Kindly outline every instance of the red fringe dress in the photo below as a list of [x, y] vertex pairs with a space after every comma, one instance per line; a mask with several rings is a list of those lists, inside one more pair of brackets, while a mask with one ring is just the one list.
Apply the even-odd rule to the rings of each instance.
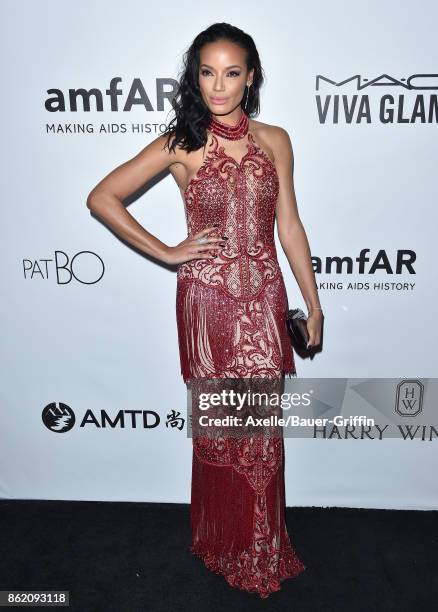
[[[183, 193], [188, 232], [194, 234], [218, 222], [218, 236], [227, 235], [226, 246], [211, 259], [201, 257], [179, 264], [177, 275], [176, 311], [182, 377], [191, 390], [194, 404], [203, 390], [232, 379], [249, 382], [252, 389], [259, 390], [265, 384], [278, 389], [285, 375], [296, 376], [293, 352], [285, 321], [288, 304], [284, 281], [278, 261], [274, 239], [275, 209], [279, 191], [279, 179], [274, 165], [250, 131], [242, 139], [232, 141], [208, 131], [210, 143], [202, 164]], [[226, 430], [217, 428], [203, 434], [194, 428], [191, 503], [192, 552], [200, 557], [209, 569], [223, 575], [231, 586], [257, 593], [263, 598], [278, 590], [283, 579], [297, 576], [306, 568], [292, 547], [285, 524], [284, 449], [282, 429], [269, 428], [261, 435], [227, 435]]]

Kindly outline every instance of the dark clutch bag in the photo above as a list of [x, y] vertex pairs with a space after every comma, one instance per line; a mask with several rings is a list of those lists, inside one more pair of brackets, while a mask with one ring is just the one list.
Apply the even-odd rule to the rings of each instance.
[[300, 308], [287, 310], [286, 317], [287, 328], [292, 340], [292, 344], [295, 349], [300, 352], [307, 352], [311, 350], [311, 347], [307, 348], [307, 345], [309, 338], [307, 327], [307, 318], [304, 312]]

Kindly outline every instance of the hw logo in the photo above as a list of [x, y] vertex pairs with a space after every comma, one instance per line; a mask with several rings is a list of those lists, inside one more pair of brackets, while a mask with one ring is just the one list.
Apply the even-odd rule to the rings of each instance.
[[424, 385], [420, 381], [416, 380], [405, 380], [398, 383], [397, 388], [395, 408], [395, 412], [404, 417], [412, 417], [418, 415], [422, 410]]

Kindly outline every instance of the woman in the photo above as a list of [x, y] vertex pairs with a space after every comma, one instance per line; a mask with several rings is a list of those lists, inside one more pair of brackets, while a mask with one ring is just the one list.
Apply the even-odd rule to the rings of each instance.
[[[218, 22], [199, 34], [184, 56], [184, 67], [174, 102], [175, 117], [164, 132], [135, 157], [114, 170], [93, 189], [86, 204], [118, 234], [144, 252], [170, 264], [177, 264], [177, 323], [182, 377], [192, 392], [193, 455], [191, 513], [192, 540], [191, 549], [212, 570], [223, 575], [230, 585], [265, 597], [280, 589], [280, 581], [299, 574], [306, 568], [292, 548], [284, 521], [284, 450], [282, 432], [275, 427], [226, 430], [221, 426], [201, 427], [197, 412], [201, 393], [220, 390], [278, 392], [285, 375], [296, 376], [293, 353], [286, 326], [287, 296], [276, 252], [273, 229], [276, 216], [279, 238], [309, 310], [307, 322], [310, 347], [320, 344], [322, 316], [307, 238], [298, 214], [293, 183], [293, 155], [289, 135], [280, 127], [268, 125], [249, 118], [259, 113], [259, 93], [263, 80], [261, 63], [252, 38], [237, 27]], [[176, 246], [168, 246], [139, 225], [124, 207], [121, 201], [168, 167], [180, 189], [185, 208], [188, 236]]]

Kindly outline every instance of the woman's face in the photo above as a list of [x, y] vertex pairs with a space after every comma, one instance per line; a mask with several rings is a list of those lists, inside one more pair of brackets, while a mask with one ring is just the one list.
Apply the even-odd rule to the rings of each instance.
[[252, 83], [254, 69], [248, 73], [245, 58], [245, 50], [239, 46], [227, 40], [223, 40], [205, 44], [200, 51], [199, 86], [204, 101], [213, 115], [227, 115], [240, 106], [246, 85]]

